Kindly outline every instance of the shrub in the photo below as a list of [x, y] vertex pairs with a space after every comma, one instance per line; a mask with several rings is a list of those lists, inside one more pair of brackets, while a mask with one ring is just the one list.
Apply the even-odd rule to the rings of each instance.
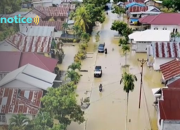
[[80, 43], [80, 49], [85, 50], [87, 49], [88, 45], [86, 43], [82, 43], [81, 45]]

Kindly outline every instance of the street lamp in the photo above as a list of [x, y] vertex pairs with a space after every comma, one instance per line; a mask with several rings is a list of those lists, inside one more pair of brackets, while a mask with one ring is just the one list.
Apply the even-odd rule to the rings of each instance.
[[143, 67], [144, 63], [145, 63], [149, 60], [142, 59], [138, 59], [138, 62], [142, 63], [141, 64], [141, 75], [140, 88], [139, 101], [139, 108], [140, 110], [141, 100], [141, 96], [142, 86], [143, 80], [142, 82], [143, 71]]

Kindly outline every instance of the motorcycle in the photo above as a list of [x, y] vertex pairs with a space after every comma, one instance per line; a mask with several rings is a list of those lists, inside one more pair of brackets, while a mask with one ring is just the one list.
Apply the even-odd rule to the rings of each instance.
[[107, 48], [105, 48], [105, 54], [107, 54]]
[[99, 89], [100, 92], [102, 92], [102, 84], [100, 84]]

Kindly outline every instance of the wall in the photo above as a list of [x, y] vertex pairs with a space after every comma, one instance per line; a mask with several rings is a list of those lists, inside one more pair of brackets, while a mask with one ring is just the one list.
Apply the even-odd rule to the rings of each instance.
[[147, 51], [147, 46], [151, 44], [152, 43], [140, 43], [138, 42], [136, 43], [137, 47], [136, 52], [142, 52], [146, 53]]
[[160, 69], [160, 65], [161, 65], [170, 61], [174, 59], [175, 58], [156, 58], [154, 59], [153, 68], [155, 70], [159, 70]]
[[151, 29], [154, 30], [154, 28], [158, 28], [158, 30], [163, 30], [163, 28], [167, 28], [167, 30], [169, 30], [173, 32], [174, 31], [172, 30], [177, 28], [179, 33], [180, 31], [180, 26], [174, 25], [151, 25]]
[[3, 86], [3, 87], [12, 88], [18, 88], [24, 90], [24, 89], [29, 90], [41, 90], [41, 89], [26, 83], [22, 82], [18, 80], [15, 80], [11, 82]]
[[155, 2], [151, 0], [150, 0], [149, 1], [145, 3], [147, 4], [145, 5], [150, 6], [155, 4]]
[[163, 126], [162, 130], [179, 130], [180, 128], [180, 120], [175, 120], [177, 121], [171, 120], [165, 120], [163, 124]]
[[43, 2], [39, 3], [33, 3], [33, 7], [43, 6], [44, 7], [48, 7], [52, 6], [52, 2]]

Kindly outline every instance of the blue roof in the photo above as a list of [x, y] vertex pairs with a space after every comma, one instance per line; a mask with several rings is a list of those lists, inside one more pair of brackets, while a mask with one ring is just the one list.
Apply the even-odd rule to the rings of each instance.
[[128, 8], [133, 6], [137, 6], [144, 7], [145, 5], [146, 4], [135, 3], [137, 2], [133, 2], [128, 4], [127, 3], [126, 8]]

